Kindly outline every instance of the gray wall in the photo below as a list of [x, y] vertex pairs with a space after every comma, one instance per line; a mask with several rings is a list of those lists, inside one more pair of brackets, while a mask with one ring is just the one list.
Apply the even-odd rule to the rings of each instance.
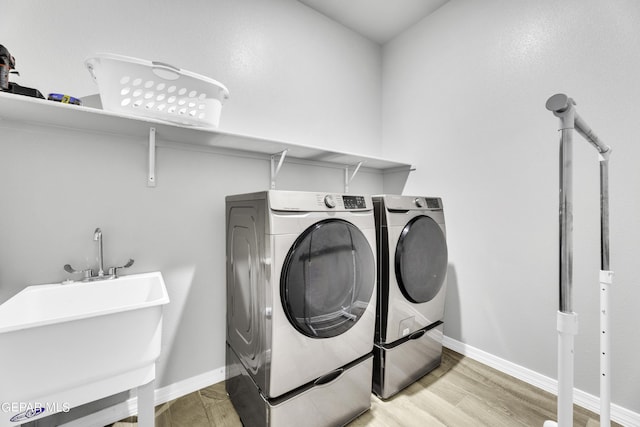
[[[410, 176], [404, 193], [425, 193], [443, 196], [446, 210], [451, 270], [444, 331], [447, 336], [556, 379], [556, 312], [558, 304], [558, 120], [544, 108], [548, 97], [561, 91], [576, 99], [579, 113], [605, 141], [614, 147], [611, 162], [611, 267], [615, 272], [611, 303], [612, 367], [612, 402], [640, 413], [640, 370], [638, 366], [640, 310], [640, 286], [638, 273], [640, 198], [640, 175], [638, 171], [640, 123], [637, 119], [640, 65], [640, 3], [630, 0], [600, 1], [539, 1], [533, 2], [452, 0], [426, 19], [384, 47], [383, 88], [384, 152], [389, 155], [399, 152], [416, 159], [417, 170]], [[588, 144], [576, 136], [574, 186], [574, 301], [581, 331], [576, 339], [576, 387], [598, 397], [599, 329], [599, 193], [597, 152]]]

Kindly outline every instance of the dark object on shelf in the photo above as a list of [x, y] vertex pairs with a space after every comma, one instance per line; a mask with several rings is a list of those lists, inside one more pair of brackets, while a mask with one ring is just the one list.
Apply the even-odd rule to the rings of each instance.
[[0, 45], [0, 90], [5, 91], [9, 91], [9, 74], [11, 70], [15, 68], [15, 59], [3, 45]]
[[39, 90], [32, 88], [21, 86], [15, 83], [9, 82], [8, 87], [9, 85], [8, 93], [12, 93], [22, 95], [38, 98], [45, 99], [45, 98]]
[[0, 91], [33, 97], [44, 99], [44, 97], [37, 89], [25, 87], [9, 81], [9, 74], [19, 74], [15, 71], [10, 71], [15, 69], [15, 59], [3, 45], [0, 45]]
[[56, 93], [50, 93], [47, 98], [49, 100], [68, 104], [81, 105], [82, 103], [80, 99], [67, 95]]

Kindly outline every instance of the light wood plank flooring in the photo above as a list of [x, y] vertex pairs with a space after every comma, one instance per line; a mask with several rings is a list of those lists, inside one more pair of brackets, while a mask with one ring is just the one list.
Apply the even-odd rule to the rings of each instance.
[[[496, 427], [541, 426], [545, 420], [556, 418], [556, 400], [555, 396], [445, 348], [441, 366], [386, 402], [372, 396], [372, 409], [350, 423], [348, 427], [430, 427], [447, 426], [451, 427], [486, 426]], [[156, 427], [242, 427], [241, 423], [224, 389], [224, 383], [219, 383], [156, 407]], [[576, 406], [574, 410], [574, 426], [595, 427], [599, 426], [598, 415]], [[130, 427], [136, 425], [135, 417], [112, 424], [112, 427]]]

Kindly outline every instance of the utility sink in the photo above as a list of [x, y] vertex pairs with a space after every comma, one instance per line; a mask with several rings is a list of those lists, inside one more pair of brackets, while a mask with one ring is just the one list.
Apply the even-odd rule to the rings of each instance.
[[0, 306], [0, 406], [0, 426], [14, 426], [127, 390], [151, 383], [155, 378], [155, 362], [160, 355], [162, 328], [162, 306], [170, 301], [160, 272], [130, 275], [103, 281], [39, 285], [27, 287]]

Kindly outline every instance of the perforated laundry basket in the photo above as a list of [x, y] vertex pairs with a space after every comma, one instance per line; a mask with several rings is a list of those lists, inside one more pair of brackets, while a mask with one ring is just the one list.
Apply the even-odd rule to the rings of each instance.
[[225, 86], [215, 80], [161, 62], [144, 60], [120, 55], [101, 53], [85, 60], [85, 64], [99, 88], [103, 109], [111, 111], [196, 126], [218, 127], [223, 102], [229, 97], [229, 92]]

